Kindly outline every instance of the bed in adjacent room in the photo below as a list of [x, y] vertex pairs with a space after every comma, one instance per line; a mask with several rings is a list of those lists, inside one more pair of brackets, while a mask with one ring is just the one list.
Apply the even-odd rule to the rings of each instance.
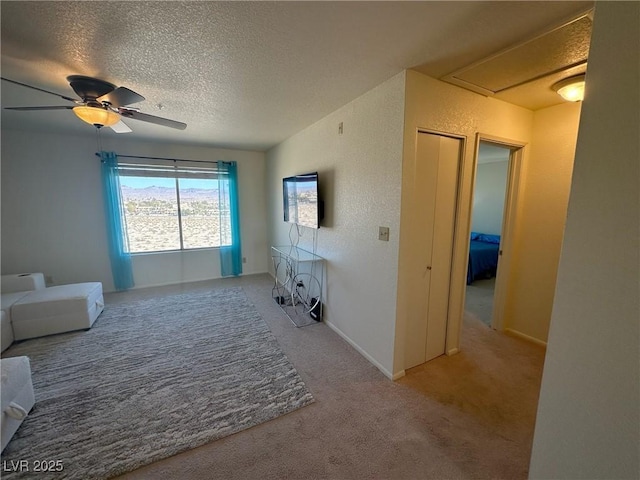
[[500, 236], [496, 235], [472, 232], [471, 236], [469, 254], [469, 262], [467, 276], [467, 285], [471, 285], [474, 280], [491, 278], [496, 275], [499, 252]]

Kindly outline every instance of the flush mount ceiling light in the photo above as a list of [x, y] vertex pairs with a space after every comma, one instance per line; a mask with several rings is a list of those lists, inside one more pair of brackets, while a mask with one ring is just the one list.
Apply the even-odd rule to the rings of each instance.
[[110, 110], [101, 107], [85, 106], [78, 106], [73, 108], [73, 112], [82, 120], [97, 127], [106, 126], [112, 126], [120, 121], [120, 115]]
[[566, 100], [575, 102], [578, 101], [582, 101], [584, 97], [585, 83], [585, 74], [579, 75], [562, 80], [553, 85], [553, 90], [555, 91]]

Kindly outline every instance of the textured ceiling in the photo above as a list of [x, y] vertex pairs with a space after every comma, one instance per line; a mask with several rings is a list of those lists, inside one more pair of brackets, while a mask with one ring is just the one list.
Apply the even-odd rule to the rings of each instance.
[[[1, 2], [2, 76], [65, 95], [74, 96], [65, 78], [72, 74], [94, 76], [145, 95], [146, 100], [136, 105], [142, 112], [188, 123], [184, 132], [127, 119], [132, 131], [128, 136], [183, 143], [258, 150], [266, 150], [318, 120], [406, 68], [414, 68], [437, 79], [537, 35], [572, 18], [592, 7], [592, 2], [466, 2], [139, 2], [135, 1], [45, 2]], [[2, 110], [2, 127], [91, 133], [92, 127], [81, 122], [69, 111], [21, 112]], [[69, 105], [65, 100], [2, 81], [2, 106]], [[105, 129], [106, 136], [116, 134]]]
[[552, 88], [553, 84], [565, 78], [586, 72], [592, 25], [592, 16], [590, 12], [582, 16], [533, 38], [490, 56], [443, 77], [444, 80], [482, 94], [491, 96], [535, 110], [553, 105], [558, 102], [558, 96]]

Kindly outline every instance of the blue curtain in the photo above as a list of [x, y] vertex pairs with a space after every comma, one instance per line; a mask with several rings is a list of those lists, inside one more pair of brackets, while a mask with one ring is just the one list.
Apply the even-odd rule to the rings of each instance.
[[[240, 275], [242, 272], [242, 262], [239, 207], [238, 195], [237, 162], [227, 162], [217, 161], [218, 166], [220, 218], [220, 254], [221, 276]], [[230, 225], [230, 229], [222, 227], [227, 224]]]
[[124, 212], [121, 195], [118, 171], [117, 156], [114, 152], [107, 152], [101, 151], [102, 177], [106, 224], [111, 265], [113, 279], [116, 290], [126, 290], [134, 286], [131, 258], [125, 228]]

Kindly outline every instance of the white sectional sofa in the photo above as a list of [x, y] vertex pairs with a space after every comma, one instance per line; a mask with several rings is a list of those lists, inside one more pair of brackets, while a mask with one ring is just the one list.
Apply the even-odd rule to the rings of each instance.
[[0, 303], [2, 312], [2, 348], [3, 352], [14, 340], [21, 340], [59, 333], [90, 328], [103, 310], [104, 302], [101, 282], [88, 282], [49, 287], [45, 286], [43, 273], [29, 273], [26, 274], [2, 275], [0, 279], [1, 298]]
[[30, 362], [27, 356], [5, 358], [0, 361], [0, 371], [1, 383], [0, 387], [1, 405], [0, 430], [1, 450], [3, 450], [35, 404], [35, 398], [31, 375]]
[[[2, 351], [6, 350], [14, 341], [82, 329], [90, 329], [104, 308], [101, 282], [90, 282], [50, 287], [46, 288], [43, 273], [30, 273], [28, 274], [2, 275], [0, 279], [0, 321], [1, 325], [0, 336]], [[35, 402], [29, 358], [25, 356], [19, 357], [5, 357], [0, 360], [1, 380], [1, 415], [0, 420], [1, 446], [3, 450], [28, 414]]]
[[0, 310], [0, 323], [1, 327], [0, 331], [0, 335], [1, 351], [5, 350], [12, 344], [14, 340], [13, 331], [10, 320], [7, 314], [4, 310]]

